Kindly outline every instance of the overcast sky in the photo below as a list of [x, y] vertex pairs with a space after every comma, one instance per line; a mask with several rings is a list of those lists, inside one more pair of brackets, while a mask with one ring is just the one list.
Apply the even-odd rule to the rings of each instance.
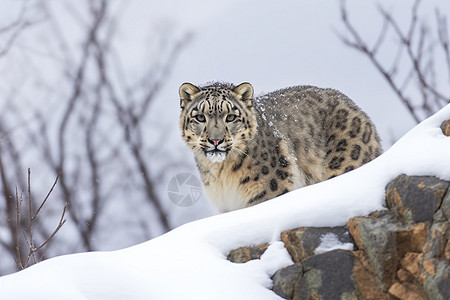
[[[176, 92], [179, 85], [183, 82], [203, 83], [213, 80], [219, 80], [237, 83], [248, 81], [254, 86], [256, 95], [289, 86], [304, 84], [335, 88], [346, 94], [368, 113], [379, 129], [386, 148], [390, 146], [393, 138], [397, 139], [414, 126], [414, 122], [382, 77], [371, 64], [367, 58], [344, 45], [339, 39], [336, 32], [344, 32], [339, 13], [339, 1], [330, 1], [322, 0], [312, 1], [302, 0], [272, 1], [268, 0], [256, 1], [217, 1], [217, 7], [205, 1], [192, 1], [176, 10], [177, 15], [176, 26], [193, 29], [194, 38], [181, 56], [169, 81], [164, 90], [162, 97], [167, 99], [166, 105], [171, 101], [171, 108], [177, 109], [178, 101]], [[365, 1], [354, 1], [347, 1], [351, 19], [361, 32], [373, 41], [380, 29], [382, 22], [376, 7], [379, 4], [392, 12], [405, 29], [409, 24], [411, 1]], [[434, 25], [434, 7], [438, 6], [444, 11], [450, 11], [450, 1], [428, 1], [423, 1], [421, 13]], [[386, 58], [395, 52], [395, 41], [389, 41], [393, 43], [386, 48]], [[182, 1], [168, 1], [164, 4], [169, 7], [169, 3]], [[169, 11], [161, 9], [161, 15]]]
[[[313, 85], [338, 89], [351, 98], [368, 113], [378, 127], [386, 149], [390, 146], [393, 139], [397, 139], [414, 126], [414, 122], [381, 76], [365, 56], [346, 46], [340, 41], [336, 33], [345, 31], [340, 21], [339, 0], [285, 0], [281, 1], [265, 0], [221, 0], [215, 1], [197, 0], [187, 1], [175, 0], [157, 1], [135, 0], [113, 2], [117, 11], [124, 12], [121, 21], [121, 42], [117, 49], [123, 52], [127, 68], [139, 71], [144, 63], [141, 57], [148, 57], [149, 61], [157, 61], [158, 57], [149, 52], [156, 38], [150, 32], [157, 34], [164, 28], [173, 37], [190, 33], [194, 36], [187, 45], [176, 63], [172, 73], [160, 95], [157, 114], [170, 111], [166, 116], [171, 123], [176, 122], [179, 113], [177, 92], [180, 84], [187, 81], [197, 84], [218, 80], [236, 83], [247, 81], [254, 85], [256, 95], [294, 85]], [[362, 34], [373, 42], [381, 27], [382, 21], [376, 5], [387, 8], [405, 29], [409, 24], [412, 0], [369, 0], [365, 1], [351, 0], [346, 1], [350, 19]], [[70, 16], [66, 15], [68, 6], [81, 19], [85, 13], [79, 1], [52, 2], [53, 7], [61, 6], [61, 24], [67, 28], [74, 27], [72, 40], [77, 41], [77, 31]], [[429, 22], [431, 27], [435, 25], [434, 12], [437, 7], [443, 13], [450, 11], [450, 0], [426, 0], [421, 3], [421, 15]], [[8, 24], [17, 17], [20, 1], [6, 0], [0, 9], [1, 25]], [[388, 59], [395, 53], [396, 40], [388, 40], [385, 50], [381, 53], [381, 57]], [[178, 143], [177, 125], [170, 128]], [[2, 76], [10, 74], [6, 70]]]

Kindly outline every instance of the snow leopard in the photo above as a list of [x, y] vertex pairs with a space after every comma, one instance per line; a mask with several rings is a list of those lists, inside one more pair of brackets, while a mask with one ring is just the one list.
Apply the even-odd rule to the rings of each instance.
[[182, 137], [192, 151], [208, 197], [222, 213], [251, 206], [276, 197], [302, 187], [330, 179], [341, 174], [351, 171], [372, 160], [382, 153], [381, 141], [374, 125], [367, 115], [349, 98], [337, 90], [312, 86], [296, 86], [282, 89], [254, 98], [254, 90], [250, 83], [245, 82], [236, 86], [229, 83], [213, 82], [202, 86], [185, 83], [179, 88], [181, 113], [180, 122]]

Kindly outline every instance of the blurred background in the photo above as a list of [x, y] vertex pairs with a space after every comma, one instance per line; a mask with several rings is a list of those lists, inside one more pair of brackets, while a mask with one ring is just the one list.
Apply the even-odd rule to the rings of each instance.
[[449, 0], [402, 1], [248, 0], [189, 1], [173, 0], [2, 0], [0, 4], [0, 275], [11, 273], [46, 258], [84, 251], [121, 249], [151, 239], [187, 222], [217, 214], [204, 195], [193, 206], [181, 207], [170, 201], [167, 191], [170, 180], [180, 173], [198, 174], [192, 155], [181, 139], [179, 127], [179, 108], [178, 87], [185, 81], [200, 84], [215, 80], [237, 83], [248, 81], [254, 86], [256, 95], [294, 85], [312, 85], [338, 89], [356, 102], [372, 119], [378, 128], [386, 150], [412, 127], [448, 103], [450, 98]]

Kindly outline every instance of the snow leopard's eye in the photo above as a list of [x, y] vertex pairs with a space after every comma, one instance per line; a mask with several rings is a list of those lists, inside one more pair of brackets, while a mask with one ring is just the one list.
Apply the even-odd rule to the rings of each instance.
[[206, 118], [205, 117], [203, 114], [199, 114], [195, 116], [195, 119], [199, 122], [203, 123], [206, 122]]
[[227, 114], [226, 121], [227, 122], [232, 122], [236, 119], [236, 115], [230, 114], [228, 116]]

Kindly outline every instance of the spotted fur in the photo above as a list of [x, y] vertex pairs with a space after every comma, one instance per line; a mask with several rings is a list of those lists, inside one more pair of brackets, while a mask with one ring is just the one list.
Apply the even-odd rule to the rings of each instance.
[[180, 103], [181, 109], [180, 126], [183, 138], [192, 150], [208, 196], [223, 212], [250, 206], [275, 197], [303, 186], [323, 181], [352, 170], [380, 155], [382, 150], [377, 132], [372, 122], [350, 99], [336, 90], [319, 88], [310, 86], [298, 86], [280, 90], [254, 99], [252, 86], [247, 82], [237, 86], [221, 83], [215, 83], [199, 87], [186, 83], [180, 87]]

